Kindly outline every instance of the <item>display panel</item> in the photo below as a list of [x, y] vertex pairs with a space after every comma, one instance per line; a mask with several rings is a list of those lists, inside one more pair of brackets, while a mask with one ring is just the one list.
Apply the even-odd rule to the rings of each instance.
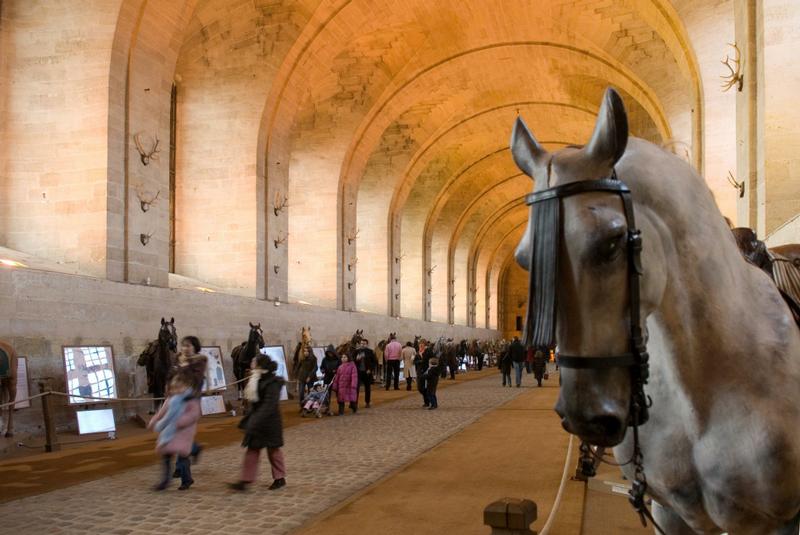
[[[282, 346], [266, 346], [260, 350], [262, 354], [270, 357], [278, 366], [275, 374], [281, 377], [286, 381], [289, 380], [288, 370], [286, 362], [284, 347]], [[285, 385], [281, 391], [281, 400], [288, 400], [288, 392]]]
[[321, 365], [325, 355], [325, 347], [312, 347], [312, 351], [317, 361], [317, 378], [323, 377], [323, 374], [321, 370]]
[[15, 399], [24, 401], [15, 402], [14, 408], [15, 410], [27, 408], [31, 406], [30, 400], [28, 399], [30, 395], [28, 374], [27, 357], [17, 357], [17, 374], [16, 378], [17, 384], [16, 395]]
[[203, 396], [201, 399], [201, 414], [206, 415], [224, 413], [225, 411], [225, 407], [224, 400], [222, 395], [214, 395], [210, 396]]
[[203, 391], [216, 390], [226, 390], [226, 382], [223, 364], [221, 348], [218, 346], [207, 346], [201, 348], [200, 353], [204, 355], [208, 358], [208, 362], [206, 372], [206, 378], [203, 387]]
[[112, 409], [100, 409], [98, 410], [93, 410], [77, 411], [78, 426], [79, 434], [105, 433], [114, 432], [116, 428]]
[[[103, 399], [117, 399], [113, 355], [113, 350], [111, 346], [65, 346], [62, 351], [65, 364], [66, 384], [70, 404], [81, 404], [102, 402]], [[88, 399], [89, 397], [102, 399]]]

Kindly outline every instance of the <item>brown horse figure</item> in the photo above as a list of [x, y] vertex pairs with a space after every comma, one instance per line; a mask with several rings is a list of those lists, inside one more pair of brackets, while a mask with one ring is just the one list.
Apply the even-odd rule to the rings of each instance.
[[800, 244], [789, 244], [767, 249], [766, 243], [758, 239], [755, 231], [746, 227], [738, 227], [731, 230], [738, 246], [744, 257], [750, 262], [761, 269], [771, 277], [792, 313], [796, 323], [800, 326]]
[[237, 390], [239, 399], [241, 400], [246, 382], [242, 380], [248, 376], [252, 360], [260, 353], [260, 349], [265, 346], [262, 329], [260, 323], [254, 324], [249, 322], [250, 331], [247, 340], [234, 348], [231, 353], [231, 358], [233, 365], [233, 372], [236, 380], [241, 382], [237, 382]]
[[[176, 362], [177, 348], [177, 336], [174, 317], [168, 322], [162, 317], [157, 339], [149, 343], [147, 347], [139, 356], [137, 364], [145, 367], [147, 376], [148, 390], [155, 398], [161, 398], [165, 396], [168, 378], [169, 374]], [[157, 411], [163, 401], [155, 399], [153, 403], [153, 410]]]
[[797, 534], [800, 521], [800, 333], [774, 284], [757, 268], [744, 261], [705, 181], [687, 163], [649, 142], [628, 136], [627, 116], [620, 96], [610, 88], [605, 95], [593, 133], [586, 146], [569, 146], [551, 154], [538, 143], [520, 117], [510, 140], [514, 161], [534, 181], [529, 224], [516, 253], [517, 261], [531, 273], [527, 330], [532, 345], [558, 345], [562, 383], [556, 408], [565, 429], [591, 443], [611, 448], [633, 486], [632, 502], [646, 516], [644, 491], [653, 498], [652, 515], [664, 534], [695, 534], [776, 535]]
[[4, 341], [0, 340], [0, 404], [13, 403], [4, 409], [6, 413], [6, 427], [4, 435], [6, 438], [13, 437], [13, 419], [14, 407], [13, 402], [16, 400], [17, 386], [17, 353], [11, 345]]
[[350, 359], [354, 358], [356, 350], [364, 338], [363, 333], [363, 329], [356, 331], [352, 336], [350, 340], [340, 345], [336, 349], [337, 355], [347, 355]]

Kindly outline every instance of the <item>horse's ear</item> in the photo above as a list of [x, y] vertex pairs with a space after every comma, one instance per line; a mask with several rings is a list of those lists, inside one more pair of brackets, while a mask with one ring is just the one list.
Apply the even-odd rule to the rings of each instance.
[[623, 102], [620, 96], [614, 89], [609, 87], [605, 92], [592, 137], [584, 148], [585, 153], [596, 163], [612, 167], [621, 157], [625, 151], [629, 133], [627, 116]]
[[510, 139], [510, 147], [514, 161], [520, 170], [531, 178], [535, 178], [535, 169], [544, 166], [547, 162], [549, 154], [537, 141], [528, 128], [521, 116], [518, 116], [515, 122]]
[[162, 317], [161, 320], [161, 325], [164, 325], [166, 322], [164, 317]]
[[251, 329], [254, 328], [254, 324], [253, 326], [252, 322], [248, 322], [249, 324], [249, 326]]
[[170, 324], [174, 324], [175, 321], [173, 316], [170, 321]]

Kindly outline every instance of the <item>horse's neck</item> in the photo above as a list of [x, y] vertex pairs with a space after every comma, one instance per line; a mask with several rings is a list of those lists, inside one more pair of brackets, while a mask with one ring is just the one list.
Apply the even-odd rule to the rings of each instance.
[[[651, 354], [652, 380], [666, 383], [659, 386], [662, 392], [674, 390], [681, 393], [692, 411], [702, 420], [714, 404], [715, 394], [734, 391], [743, 399], [768, 389], [778, 395], [780, 382], [788, 380], [800, 388], [800, 336], [789, 312], [771, 281], [763, 272], [726, 250], [727, 244], [721, 244], [714, 253], [696, 251], [672, 256], [670, 265], [665, 266], [668, 278], [661, 304], [647, 321], [651, 342], [648, 346]], [[678, 249], [688, 244], [673, 244]]]

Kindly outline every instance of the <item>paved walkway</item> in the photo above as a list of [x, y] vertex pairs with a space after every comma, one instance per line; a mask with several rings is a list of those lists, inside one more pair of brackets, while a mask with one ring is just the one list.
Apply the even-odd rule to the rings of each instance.
[[188, 492], [170, 491], [158, 493], [149, 490], [158, 478], [158, 466], [140, 469], [0, 505], [3, 530], [8, 533], [111, 534], [181, 533], [186, 535], [225, 532], [285, 533], [409, 462], [471, 423], [488, 411], [516, 397], [523, 390], [498, 387], [499, 377], [494, 376], [445, 389], [440, 392], [440, 410], [422, 411], [419, 397], [414, 396], [344, 417], [329, 418], [314, 425], [289, 428], [285, 432], [288, 487], [278, 492], [266, 491], [270, 481], [268, 463], [262, 465], [262, 481], [246, 494], [233, 494], [223, 484], [237, 479], [242, 451], [237, 445], [211, 450], [194, 469], [195, 486]]

